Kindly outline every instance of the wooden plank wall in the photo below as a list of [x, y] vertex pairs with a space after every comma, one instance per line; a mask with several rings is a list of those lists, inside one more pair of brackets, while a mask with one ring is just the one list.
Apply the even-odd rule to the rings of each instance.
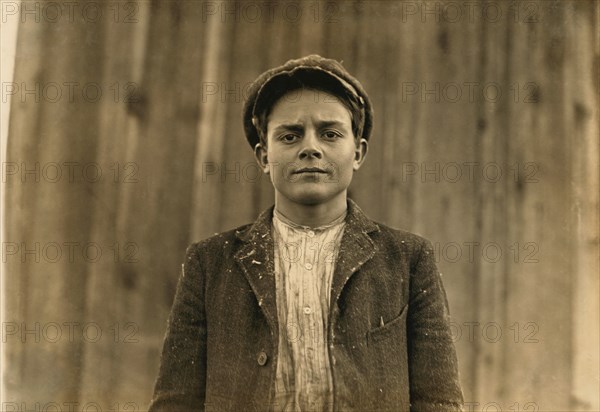
[[[598, 410], [598, 57], [598, 3], [591, 1], [560, 1], [463, 3], [459, 2], [333, 1], [279, 2], [181, 1], [164, 2], [79, 2], [72, 19], [64, 8], [59, 19], [39, 4], [20, 16], [15, 81], [20, 91], [12, 97], [10, 131], [3, 180], [7, 201], [3, 263], [4, 401], [35, 409], [35, 404], [98, 404], [102, 409], [132, 407], [144, 411], [150, 398], [168, 314], [186, 244], [251, 221], [274, 199], [269, 178], [258, 173], [241, 127], [241, 110], [248, 84], [262, 71], [301, 55], [316, 53], [338, 59], [363, 82], [375, 106], [375, 127], [367, 162], [352, 182], [351, 195], [373, 219], [431, 238], [449, 297], [467, 410]], [[63, 96], [56, 98], [48, 84], [58, 84]], [[42, 88], [39, 101], [22, 89], [32, 90]], [[72, 99], [67, 84], [76, 84]]]

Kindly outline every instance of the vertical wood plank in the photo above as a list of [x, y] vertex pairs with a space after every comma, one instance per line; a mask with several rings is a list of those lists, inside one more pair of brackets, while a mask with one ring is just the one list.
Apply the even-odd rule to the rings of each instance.
[[600, 295], [598, 251], [599, 245], [599, 221], [598, 217], [599, 205], [598, 191], [593, 189], [600, 187], [598, 168], [600, 163], [598, 149], [599, 126], [600, 122], [598, 108], [598, 66], [594, 70], [593, 55], [597, 59], [600, 54], [600, 35], [598, 31], [598, 20], [599, 4], [595, 2], [580, 2], [574, 4], [574, 11], [565, 23], [568, 31], [565, 60], [570, 62], [565, 73], [565, 78], [572, 84], [565, 99], [565, 108], [569, 125], [567, 129], [572, 130], [570, 144], [574, 148], [572, 157], [573, 171], [571, 182], [573, 197], [572, 203], [573, 209], [572, 224], [575, 228], [575, 240], [571, 252], [575, 259], [575, 271], [572, 318], [574, 327], [572, 354], [573, 368], [571, 387], [572, 409], [593, 410], [600, 409], [600, 400], [597, 393], [596, 380], [600, 373], [600, 363], [598, 349], [600, 342], [598, 326], [600, 323], [598, 297]]
[[[570, 152], [563, 109], [565, 90], [568, 86], [564, 83], [565, 13], [569, 13], [569, 3], [554, 5], [544, 2], [536, 2], [539, 11], [538, 22], [527, 24], [512, 21], [512, 54], [510, 60], [511, 84], [523, 88], [532, 81], [538, 92], [530, 104], [523, 100], [511, 115], [512, 131], [508, 146], [510, 162], [522, 165], [532, 161], [539, 169], [536, 181], [517, 181], [511, 190], [507, 191], [509, 208], [507, 238], [519, 248], [519, 257], [511, 262], [507, 275], [506, 317], [518, 323], [519, 332], [518, 343], [508, 349], [505, 363], [504, 388], [514, 402], [535, 402], [541, 410], [548, 409], [553, 410], [570, 409], [570, 400], [561, 394], [568, 393], [571, 372], [569, 351], [572, 326], [568, 315], [571, 307], [572, 261], [567, 251], [574, 231], [566, 224], [569, 214], [569, 160]], [[537, 252], [532, 258], [531, 251]]]
[[220, 94], [219, 87], [226, 82], [226, 71], [222, 69], [222, 62], [227, 60], [227, 44], [231, 36], [231, 29], [220, 22], [218, 16], [212, 15], [206, 17], [207, 39], [203, 54], [202, 65], [201, 89], [199, 93], [200, 105], [200, 114], [197, 126], [197, 138], [199, 142], [195, 155], [194, 174], [194, 191], [193, 196], [194, 212], [192, 216], [192, 240], [205, 238], [220, 229], [219, 221], [221, 196], [219, 181], [214, 178], [214, 170], [218, 175], [221, 161], [223, 157], [222, 150], [225, 126], [225, 113], [220, 102]]
[[[131, 162], [127, 152], [135, 136], [131, 136], [132, 121], [129, 110], [130, 105], [137, 99], [141, 98], [141, 70], [143, 62], [143, 41], [147, 31], [149, 16], [146, 2], [128, 4], [133, 15], [131, 24], [123, 22], [124, 15], [116, 14], [114, 19], [107, 20], [102, 46], [106, 57], [103, 63], [104, 83], [112, 89], [110, 98], [104, 99], [99, 108], [99, 141], [95, 160], [104, 172], [104, 180], [97, 185], [95, 196], [98, 206], [94, 211], [90, 241], [102, 248], [104, 258], [90, 266], [84, 315], [87, 323], [97, 325], [101, 328], [102, 338], [85, 341], [82, 356], [80, 405], [95, 404], [104, 407], [133, 403], [139, 406], [147, 401], [138, 395], [141, 391], [131, 391], [132, 387], [149, 386], [149, 379], [132, 379], [120, 371], [131, 345], [134, 352], [145, 353], [139, 335], [134, 338], [124, 338], [131, 332], [135, 333], [135, 318], [129, 318], [131, 311], [129, 303], [132, 294], [131, 273], [140, 262], [135, 262], [135, 254], [130, 258], [129, 252], [135, 250], [137, 243], [129, 236], [129, 232], [119, 227], [119, 215], [123, 213], [121, 195], [135, 185], [140, 173], [135, 173], [137, 163]], [[139, 371], [148, 364], [145, 358], [142, 364], [129, 363], [129, 371], [133, 366]], [[122, 64], [127, 58], [131, 64]], [[125, 386], [129, 391], [118, 390]], [[131, 56], [131, 50], [139, 51]], [[124, 9], [114, 9], [122, 13]]]
[[[35, 93], [12, 99], [11, 125], [6, 160], [33, 172], [7, 183], [7, 202], [21, 207], [7, 209], [6, 241], [17, 244], [21, 253], [8, 263], [7, 290], [19, 293], [11, 298], [16, 307], [9, 309], [3, 321], [14, 322], [25, 335], [6, 343], [9, 358], [18, 361], [14, 367], [20, 371], [6, 382], [7, 394], [3, 401], [28, 402], [41, 399], [56, 402], [76, 402], [80, 393], [81, 359], [83, 344], [81, 329], [75, 331], [72, 339], [62, 339], [63, 327], [83, 324], [88, 273], [92, 263], [81, 250], [90, 237], [92, 216], [95, 208], [94, 195], [97, 186], [94, 173], [88, 180], [82, 172], [87, 165], [93, 165], [98, 142], [98, 106], [102, 98], [96, 93], [107, 93], [101, 69], [103, 24], [77, 16], [68, 24], [30, 15], [22, 15], [19, 37], [14, 82]], [[49, 85], [54, 85], [50, 95]]]

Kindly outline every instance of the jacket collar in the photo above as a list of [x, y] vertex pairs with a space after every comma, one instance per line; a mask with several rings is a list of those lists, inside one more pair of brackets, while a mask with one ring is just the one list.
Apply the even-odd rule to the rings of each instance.
[[[241, 267], [257, 298], [259, 305], [262, 309], [274, 334], [278, 331], [276, 299], [276, 289], [274, 271], [274, 243], [271, 232], [274, 205], [260, 214], [256, 221], [251, 225], [235, 234], [244, 243], [235, 254], [235, 258]], [[330, 299], [332, 311], [333, 310], [345, 285], [350, 277], [366, 262], [374, 256], [376, 247], [368, 233], [379, 231], [378, 225], [369, 219], [353, 200], [347, 199], [348, 212], [345, 220], [346, 224], [342, 238], [333, 278]]]

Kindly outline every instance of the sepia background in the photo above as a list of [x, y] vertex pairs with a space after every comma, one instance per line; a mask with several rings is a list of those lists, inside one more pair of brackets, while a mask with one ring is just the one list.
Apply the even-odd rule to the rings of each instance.
[[251, 221], [274, 201], [270, 181], [255, 165], [242, 131], [241, 110], [250, 82], [263, 70], [314, 52], [338, 60], [363, 83], [375, 106], [375, 126], [366, 163], [355, 177], [349, 195], [375, 220], [421, 234], [432, 241], [448, 294], [467, 410], [540, 411], [599, 410], [598, 147], [599, 5], [594, 1], [292, 1], [169, 1], [46, 2], [2, 0], [2, 23], [16, 28], [14, 73], [3, 73], [2, 102], [11, 108], [2, 169], [4, 200], [2, 256], [2, 410], [45, 410], [53, 405], [92, 410], [145, 410], [150, 400], [169, 311], [186, 246], [193, 241]]

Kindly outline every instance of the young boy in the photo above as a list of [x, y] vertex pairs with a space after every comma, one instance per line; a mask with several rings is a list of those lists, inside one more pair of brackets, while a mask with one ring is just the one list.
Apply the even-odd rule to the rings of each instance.
[[347, 195], [347, 187], [364, 161], [373, 124], [373, 113], [370, 101], [361, 84], [336, 61], [311, 54], [265, 72], [252, 85], [244, 110], [244, 127], [247, 138], [263, 171], [269, 174], [275, 190], [275, 205], [262, 213], [255, 222], [189, 246], [168, 325], [151, 411], [438, 411], [461, 410], [463, 401], [458, 375], [456, 356], [449, 327], [447, 301], [430, 242], [416, 235], [372, 222]]

